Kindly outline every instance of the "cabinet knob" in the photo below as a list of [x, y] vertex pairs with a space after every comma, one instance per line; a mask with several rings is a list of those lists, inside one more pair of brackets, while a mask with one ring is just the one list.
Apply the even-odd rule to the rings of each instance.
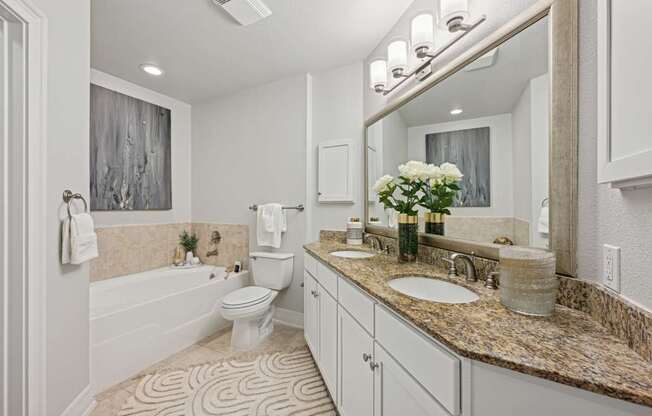
[[364, 362], [368, 362], [372, 357], [371, 358], [371, 354], [363, 353], [362, 356]]
[[370, 362], [369, 364], [371, 371], [375, 371], [379, 366], [379, 364], [375, 362], [371, 361], [373, 362]]

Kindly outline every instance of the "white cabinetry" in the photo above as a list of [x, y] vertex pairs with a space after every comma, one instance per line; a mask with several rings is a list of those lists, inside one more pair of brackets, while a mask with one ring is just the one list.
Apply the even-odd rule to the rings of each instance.
[[337, 140], [319, 144], [318, 153], [318, 201], [324, 203], [354, 203], [353, 190], [353, 183], [354, 157], [353, 142], [345, 140]]
[[304, 272], [304, 335], [307, 344], [314, 357], [319, 357], [318, 344], [318, 316], [317, 303], [315, 298], [315, 294], [317, 290], [317, 285], [316, 281], [308, 272]]
[[373, 380], [373, 338], [340, 306], [338, 313], [338, 320], [339, 352], [338, 356], [339, 386], [338, 409], [341, 416], [373, 416], [374, 385]]

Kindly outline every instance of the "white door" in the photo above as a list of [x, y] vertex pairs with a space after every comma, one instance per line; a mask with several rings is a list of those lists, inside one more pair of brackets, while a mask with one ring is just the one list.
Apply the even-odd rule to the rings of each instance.
[[332, 397], [336, 400], [337, 394], [337, 328], [337, 301], [319, 285], [318, 296], [319, 318], [318, 331], [319, 329], [319, 363], [323, 377]]
[[304, 271], [304, 335], [308, 346], [316, 362], [319, 360], [318, 341], [318, 313], [316, 293], [317, 293], [317, 283], [313, 277], [308, 273]]
[[338, 410], [342, 416], [373, 416], [374, 387], [373, 382], [373, 371], [371, 365], [373, 361], [373, 339], [343, 308], [338, 307], [338, 375], [339, 381]]
[[353, 174], [354, 164], [352, 142], [348, 141], [331, 141], [324, 143], [320, 143], [318, 151], [318, 202], [347, 203], [354, 203], [353, 190]]
[[377, 366], [374, 372], [375, 397], [374, 416], [450, 416], [443, 407], [406, 372], [379, 344], [374, 343], [374, 361]]

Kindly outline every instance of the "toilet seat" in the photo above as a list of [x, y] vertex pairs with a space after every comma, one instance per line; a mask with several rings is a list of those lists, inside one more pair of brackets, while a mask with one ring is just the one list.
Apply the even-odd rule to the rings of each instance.
[[251, 286], [242, 288], [235, 291], [224, 297], [222, 304], [223, 309], [244, 309], [267, 302], [273, 293], [270, 289], [256, 286]]

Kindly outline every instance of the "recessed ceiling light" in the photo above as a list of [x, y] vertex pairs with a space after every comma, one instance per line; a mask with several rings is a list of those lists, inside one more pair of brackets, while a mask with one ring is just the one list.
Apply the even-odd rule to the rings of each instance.
[[457, 108], [450, 111], [451, 116], [452, 115], [458, 115], [464, 112], [463, 111], [461, 108]]
[[160, 68], [154, 65], [150, 64], [144, 64], [140, 65], [140, 67], [143, 71], [150, 75], [155, 76], [159, 76], [163, 75], [164, 71]]

